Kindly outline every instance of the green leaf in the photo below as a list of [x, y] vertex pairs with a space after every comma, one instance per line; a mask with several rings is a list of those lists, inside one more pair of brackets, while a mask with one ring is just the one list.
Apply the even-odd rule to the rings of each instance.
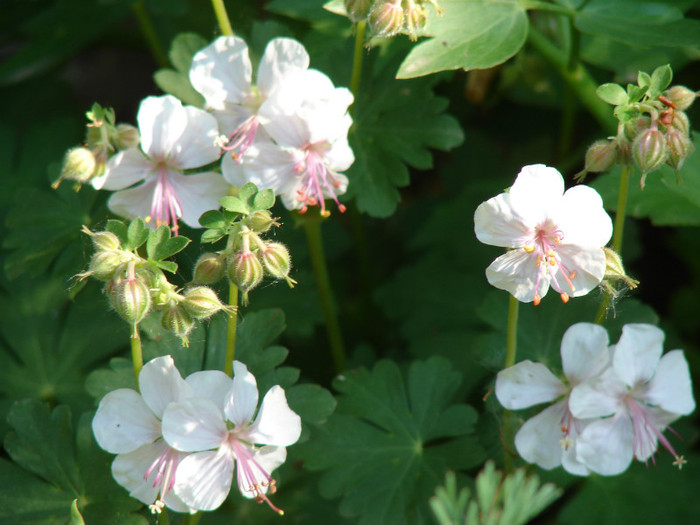
[[525, 42], [528, 30], [528, 21], [526, 11], [518, 1], [495, 2], [491, 0], [475, 0], [467, 2], [462, 0], [443, 0], [438, 3], [444, 10], [443, 14], [437, 16], [431, 8], [425, 32], [434, 37], [416, 45], [403, 62], [397, 74], [397, 78], [411, 78], [425, 75], [444, 70], [465, 69], [485, 69], [503, 63], [518, 52]]
[[622, 105], [628, 103], [628, 96], [626, 91], [620, 85], [613, 83], [607, 83], [598, 87], [596, 91], [599, 98], [612, 105]]
[[154, 261], [162, 261], [167, 258], [172, 256], [181, 251], [191, 242], [188, 238], [181, 236], [171, 237], [171, 232], [168, 225], [163, 224], [155, 230], [149, 230], [149, 235], [147, 243], [147, 251], [148, 257]]
[[149, 232], [142, 218], [135, 218], [129, 225], [127, 232], [127, 240], [123, 247], [128, 250], [134, 250], [140, 247], [148, 240]]
[[78, 507], [78, 502], [77, 498], [73, 500], [70, 509], [70, 520], [69, 525], [85, 525], [85, 522], [82, 516]]
[[265, 189], [258, 192], [255, 196], [253, 200], [253, 210], [266, 210], [272, 207], [275, 202], [275, 198], [273, 190], [269, 189]]
[[672, 81], [673, 75], [670, 65], [667, 64], [657, 68], [652, 74], [647, 96], [654, 99], [668, 87]]
[[109, 219], [106, 224], [105, 230], [115, 234], [119, 239], [122, 246], [126, 245], [128, 242], [128, 229], [125, 223], [119, 220]]
[[89, 394], [97, 401], [101, 400], [107, 393], [120, 388], [130, 388], [137, 391], [137, 387], [132, 362], [124, 358], [114, 358], [109, 361], [110, 369], [100, 369], [92, 371], [88, 376], [85, 383], [85, 387]]
[[319, 424], [326, 420], [334, 411], [337, 403], [330, 392], [318, 385], [310, 384], [295, 385], [286, 392], [288, 404], [304, 421]]
[[457, 120], [445, 113], [447, 100], [433, 94], [433, 86], [440, 80], [435, 76], [411, 80], [394, 80], [393, 75], [396, 62], [395, 58], [391, 60], [377, 63], [377, 70], [361, 92], [355, 106], [354, 124], [349, 133], [349, 140], [355, 156], [355, 163], [346, 171], [350, 182], [346, 197], [356, 199], [359, 210], [375, 217], [386, 217], [394, 213], [401, 196], [396, 188], [408, 185], [410, 179], [407, 164], [418, 169], [426, 170], [432, 167], [433, 161], [429, 147], [448, 151], [460, 144], [464, 136]]
[[[696, 150], [686, 161], [680, 171], [682, 181], [679, 185], [676, 175], [670, 167], [665, 166], [647, 176], [644, 190], [640, 189], [638, 174], [631, 177], [628, 194], [627, 214], [636, 218], [648, 218], [656, 226], [700, 226], [700, 179], [697, 175], [700, 171], [700, 154]], [[596, 178], [592, 185], [601, 195], [608, 209], [615, 210], [619, 185], [620, 168], [615, 169]], [[700, 133], [695, 132], [694, 147], [700, 150]]]
[[333, 387], [341, 393], [336, 411], [325, 424], [317, 426], [315, 439], [297, 448], [309, 470], [326, 470], [319, 487], [325, 497], [342, 497], [340, 513], [348, 517], [359, 516], [360, 525], [380, 524], [384, 525], [425, 523], [428, 515], [427, 500], [447, 469], [465, 469], [479, 464], [484, 458], [483, 450], [472, 432], [478, 414], [467, 405], [451, 405], [451, 399], [460, 383], [460, 374], [454, 372], [448, 360], [432, 358], [424, 362], [413, 362], [405, 379], [396, 364], [387, 360], [378, 362], [372, 371], [361, 369], [337, 377]]
[[159, 88], [165, 93], [170, 94], [181, 100], [184, 104], [188, 104], [197, 107], [203, 107], [205, 102], [204, 97], [195, 90], [192, 86], [188, 75], [180, 72], [168, 69], [162, 69], [155, 72], [153, 76], [154, 81]]
[[647, 73], [643, 71], [639, 71], [638, 74], [638, 78], [637, 82], [640, 87], [648, 87], [651, 83], [651, 76]]
[[188, 75], [193, 57], [200, 50], [207, 46], [208, 42], [205, 38], [195, 33], [180, 33], [173, 40], [169, 52], [169, 57], [175, 69], [179, 72]]
[[201, 243], [215, 243], [226, 235], [226, 231], [222, 229], [210, 229], [203, 232], [201, 236]]
[[222, 213], [218, 210], [209, 210], [203, 214], [199, 219], [199, 222], [202, 227], [210, 229], [222, 229], [226, 227], [226, 222]]
[[245, 214], [251, 213], [248, 206], [241, 198], [233, 196], [227, 196], [220, 199], [220, 203], [223, 208], [228, 211], [236, 213]]
[[156, 261], [155, 264], [160, 268], [171, 273], [175, 274], [177, 271], [178, 267], [177, 263], [176, 263], [172, 261]]
[[613, 2], [606, 0], [592, 0], [584, 5], [574, 20], [575, 27], [582, 32], [606, 37], [612, 40], [639, 47], [662, 46], [700, 46], [700, 21], [691, 19], [683, 18], [683, 13], [675, 7], [658, 2], [646, 2], [635, 0], [617, 0]]

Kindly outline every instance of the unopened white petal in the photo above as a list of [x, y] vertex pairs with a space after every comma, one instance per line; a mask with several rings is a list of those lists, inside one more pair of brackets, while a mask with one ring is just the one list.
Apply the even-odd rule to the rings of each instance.
[[152, 359], [144, 365], [139, 375], [139, 388], [144, 401], [157, 417], [161, 418], [166, 407], [169, 403], [189, 397], [192, 393], [191, 387], [184, 381], [174, 363], [172, 357], [168, 355]]
[[101, 401], [92, 422], [92, 427], [96, 440], [100, 447], [109, 452], [115, 454], [131, 452], [142, 446], [154, 442], [161, 434], [160, 423], [138, 393], [130, 389], [118, 389], [107, 394]]
[[649, 324], [628, 324], [623, 327], [622, 334], [613, 354], [613, 366], [619, 377], [630, 387], [647, 382], [653, 377], [663, 350], [664, 332], [657, 327]]
[[612, 476], [624, 472], [629, 466], [633, 457], [633, 428], [630, 420], [626, 415], [591, 422], [576, 439], [576, 458], [591, 470], [601, 475]]
[[195, 453], [188, 456], [182, 461], [178, 469], [176, 483], [174, 489], [175, 494], [186, 504], [196, 509], [203, 511], [215, 510], [224, 502], [230, 490], [233, 476], [234, 460], [229, 452], [209, 451]]
[[250, 441], [257, 444], [271, 445], [285, 447], [291, 445], [297, 441], [301, 433], [301, 418], [289, 408], [284, 390], [279, 386], [274, 386], [266, 394], [261, 405], [258, 415], [247, 436]]
[[162, 425], [163, 437], [169, 445], [178, 450], [187, 452], [208, 450], [218, 448], [227, 437], [227, 430], [223, 415], [215, 403], [207, 399], [199, 398], [189, 398], [182, 401], [170, 404], [166, 409], [163, 416]]
[[565, 394], [567, 390], [561, 381], [543, 364], [526, 360], [503, 370], [498, 373], [495, 386], [496, 395], [501, 405], [510, 410], [517, 410], [543, 403], [552, 401]]
[[569, 327], [562, 338], [561, 347], [562, 364], [564, 373], [572, 386], [576, 385], [601, 373], [610, 363], [609, 342], [608, 331], [599, 325], [591, 323], [578, 323]]
[[695, 402], [693, 396], [691, 379], [688, 364], [682, 350], [673, 350], [662, 357], [656, 369], [656, 373], [649, 383], [644, 395], [644, 399], [648, 404], [660, 406], [663, 410], [677, 414], [687, 415], [695, 410]]

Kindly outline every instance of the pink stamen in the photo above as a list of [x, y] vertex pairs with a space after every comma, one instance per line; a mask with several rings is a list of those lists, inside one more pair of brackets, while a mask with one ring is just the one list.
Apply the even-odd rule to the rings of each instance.
[[152, 487], [160, 486], [160, 499], [164, 498], [173, 487], [175, 482], [175, 475], [179, 462], [179, 453], [167, 445], [162, 452], [154, 460], [144, 474], [144, 479], [147, 481], [155, 469], [156, 474]]
[[233, 159], [240, 163], [242, 155], [251, 146], [254, 141], [259, 123], [258, 117], [254, 114], [237, 127], [229, 137], [226, 145], [222, 146], [222, 150], [231, 152]]
[[[275, 506], [269, 499], [263, 490], [266, 488], [272, 493], [276, 492], [275, 481], [254, 458], [252, 452], [247, 447], [240, 443], [237, 439], [233, 438], [232, 441], [233, 452], [237, 462], [237, 478], [239, 489], [244, 492], [253, 493], [256, 501], [266, 503], [278, 514], [283, 515], [284, 511]], [[263, 480], [259, 482], [255, 471]]]
[[[535, 285], [536, 297], [539, 298], [538, 292], [541, 280], [544, 275], [551, 274], [550, 284], [560, 295], [564, 303], [568, 302], [569, 294], [563, 291], [560, 285], [555, 277], [558, 272], [573, 293], [575, 290], [575, 286], [571, 280], [578, 274], [576, 270], [570, 270], [561, 260], [557, 253], [558, 244], [559, 246], [564, 238], [563, 232], [555, 227], [551, 222], [547, 221], [546, 224], [539, 225], [532, 240], [523, 247], [528, 254], [534, 254], [536, 257], [536, 264], [538, 271]], [[539, 304], [539, 300], [535, 300], [535, 305]]]
[[671, 427], [666, 425], [653, 415], [648, 407], [643, 406], [637, 400], [627, 395], [624, 400], [632, 420], [633, 428], [633, 450], [635, 458], [646, 457], [650, 457], [654, 465], [656, 464], [654, 455], [656, 450], [655, 439], [678, 461], [679, 456], [667, 438], [663, 435], [662, 430], [667, 428], [678, 437], [678, 435]]
[[182, 216], [182, 210], [180, 202], [176, 192], [170, 180], [167, 169], [164, 165], [159, 165], [158, 170], [157, 180], [152, 199], [150, 215], [145, 218], [145, 222], [149, 222], [155, 218], [157, 227], [163, 224], [170, 225], [174, 234], [177, 235], [179, 230], [178, 221]]
[[305, 147], [305, 156], [294, 167], [294, 171], [304, 178], [302, 182], [302, 187], [298, 190], [296, 199], [304, 204], [299, 213], [304, 213], [311, 206], [321, 205], [321, 216], [327, 216], [331, 213], [326, 209], [324, 190], [334, 201], [338, 209], [342, 214], [347, 208], [340, 203], [335, 193], [336, 189], [341, 186], [341, 182], [336, 178], [338, 174], [327, 167], [317, 149], [328, 147], [324, 142], [318, 144], [310, 144]]

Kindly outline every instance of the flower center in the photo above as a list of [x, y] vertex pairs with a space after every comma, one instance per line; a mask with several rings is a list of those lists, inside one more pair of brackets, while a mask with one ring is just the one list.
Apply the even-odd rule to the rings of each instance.
[[537, 278], [535, 288], [534, 305], [538, 305], [542, 299], [537, 292], [542, 277], [549, 274], [551, 277], [550, 282], [559, 293], [563, 302], [568, 302], [569, 296], [562, 288], [556, 278], [557, 274], [561, 276], [572, 292], [576, 291], [572, 281], [577, 274], [577, 270], [571, 270], [564, 265], [557, 250], [564, 237], [564, 233], [548, 220], [547, 222], [537, 227], [532, 239], [522, 247], [527, 253], [535, 256], [535, 263], [538, 268]]
[[278, 514], [283, 515], [284, 511], [275, 506], [269, 499], [265, 492], [269, 491], [273, 495], [276, 491], [275, 481], [259, 463], [255, 460], [253, 452], [251, 449], [232, 436], [231, 441], [231, 445], [233, 449], [233, 453], [237, 462], [237, 481], [240, 491], [252, 494], [255, 500], [260, 503], [265, 502]]
[[219, 146], [223, 152], [230, 152], [233, 159], [239, 163], [241, 162], [241, 157], [245, 151], [254, 142], [259, 122], [256, 112], [239, 125], [228, 138], [224, 136], [222, 141], [220, 138], [215, 141], [215, 145]]
[[301, 187], [297, 192], [296, 200], [304, 204], [299, 213], [305, 213], [309, 206], [321, 205], [321, 216], [326, 217], [331, 213], [325, 208], [325, 199], [328, 195], [334, 200], [341, 214], [347, 208], [339, 202], [335, 191], [341, 184], [338, 178], [338, 174], [329, 169], [324, 162], [322, 155], [330, 146], [326, 141], [307, 145], [303, 148], [304, 154], [302, 159], [294, 165], [294, 170], [302, 179]]
[[157, 166], [158, 173], [157, 180], [152, 199], [150, 215], [145, 218], [145, 222], [148, 223], [155, 218], [157, 228], [163, 224], [170, 225], [174, 234], [178, 235], [178, 221], [182, 216], [182, 208], [175, 189], [172, 184], [168, 175], [168, 169], [164, 162], [159, 162]]
[[633, 429], [633, 451], [635, 458], [647, 458], [651, 457], [653, 463], [656, 464], [654, 456], [657, 446], [657, 440], [674, 458], [674, 463], [680, 470], [686, 461], [683, 457], [678, 455], [671, 444], [661, 431], [666, 427], [672, 432], [677, 435], [671, 427], [666, 425], [653, 415], [648, 406], [639, 402], [629, 395], [626, 395], [623, 400], [632, 419]]

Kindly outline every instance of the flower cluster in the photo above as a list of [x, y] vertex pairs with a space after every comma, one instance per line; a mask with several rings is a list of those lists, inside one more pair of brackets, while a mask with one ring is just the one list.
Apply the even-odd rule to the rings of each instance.
[[[188, 335], [194, 327], [197, 320], [205, 320], [220, 311], [236, 311], [231, 307], [224, 305], [213, 290], [205, 286], [190, 286], [183, 290], [170, 283], [161, 268], [152, 260], [143, 258], [138, 252], [138, 245], [127, 250], [122, 244], [122, 240], [112, 231], [93, 232], [84, 227], [84, 232], [91, 236], [95, 252], [92, 257], [87, 272], [78, 276], [82, 278], [91, 276], [105, 283], [105, 293], [109, 299], [110, 304], [123, 319], [136, 327], [151, 311], [160, 314], [162, 326], [182, 339], [184, 345], [188, 345]], [[143, 237], [142, 244], [147, 239]]]
[[93, 431], [100, 448], [117, 455], [112, 464], [112, 473], [117, 482], [129, 491], [131, 496], [150, 506], [153, 512], [160, 512], [163, 506], [179, 512], [192, 512], [217, 509], [229, 494], [235, 467], [238, 488], [245, 497], [267, 502], [274, 511], [283, 513], [269, 501], [268, 494], [275, 493], [275, 481], [270, 474], [286, 460], [286, 448], [297, 441], [301, 432], [300, 417], [290, 409], [283, 389], [276, 385], [267, 392], [258, 411], [258, 392], [255, 378], [241, 362], [234, 361], [234, 379], [219, 371], [198, 371], [183, 380], [170, 355], [150, 360], [139, 373], [139, 393], [131, 389], [118, 389], [107, 394], [101, 401], [92, 422]]
[[685, 461], [662, 433], [677, 417], [690, 414], [695, 408], [688, 366], [682, 350], [673, 350], [662, 356], [664, 332], [651, 324], [625, 324], [618, 344], [610, 346], [606, 329], [594, 324], [579, 323], [570, 327], [563, 336], [561, 350], [564, 379], [559, 379], [542, 364], [523, 361], [498, 373], [495, 389], [498, 400], [506, 409], [517, 410], [544, 403], [554, 403], [522, 425], [515, 438], [516, 450], [526, 460], [548, 470], [561, 465], [570, 473], [584, 475], [593, 472], [604, 475], [618, 475], [628, 468], [633, 458], [646, 462], [653, 458], [659, 443], [673, 455], [675, 463], [680, 469]]
[[345, 7], [348, 17], [354, 22], [368, 21], [370, 33], [374, 36], [385, 37], [392, 37], [400, 33], [406, 33], [411, 40], [416, 40], [419, 33], [424, 30], [427, 22], [428, 12], [427, 5], [432, 5], [437, 13], [441, 15], [442, 11], [435, 0], [345, 0]]
[[310, 206], [320, 206], [322, 215], [326, 215], [325, 198], [333, 199], [341, 211], [345, 209], [338, 201], [338, 196], [346, 191], [348, 180], [342, 173], [355, 161], [347, 140], [347, 134], [352, 121], [347, 111], [354, 98], [346, 88], [336, 88], [328, 77], [319, 71], [308, 69], [309, 57], [303, 46], [294, 40], [286, 38], [273, 39], [267, 46], [257, 71], [256, 84], [252, 84], [252, 70], [246, 43], [238, 37], [221, 37], [194, 56], [190, 73], [191, 84], [205, 97], [207, 107], [217, 119], [223, 134], [217, 142], [224, 152], [221, 167], [224, 178], [238, 188], [251, 181], [260, 189], [273, 189], [288, 209], [298, 209], [303, 213]]
[[596, 141], [589, 148], [586, 155], [585, 169], [582, 176], [587, 172], [605, 172], [616, 164], [635, 165], [642, 173], [640, 184], [644, 188], [646, 175], [665, 164], [671, 167], [678, 173], [687, 158], [694, 152], [695, 148], [690, 137], [691, 127], [685, 112], [697, 98], [697, 93], [683, 86], [677, 85], [669, 87], [672, 74], [669, 66], [662, 66], [649, 75], [640, 71], [638, 86], [630, 85], [627, 90], [616, 84], [604, 84], [597, 92], [602, 99], [616, 106], [615, 115], [620, 120], [617, 136]]
[[492, 286], [509, 291], [518, 301], [539, 303], [551, 285], [566, 303], [572, 297], [584, 295], [599, 285], [606, 272], [606, 256], [603, 248], [612, 236], [612, 221], [603, 208], [602, 200], [596, 190], [584, 185], [578, 185], [564, 192], [564, 179], [556, 169], [542, 165], [532, 165], [523, 167], [510, 190], [486, 201], [477, 208], [474, 218], [476, 236], [482, 243], [508, 248], [508, 252], [495, 260], [486, 270], [487, 279]]

